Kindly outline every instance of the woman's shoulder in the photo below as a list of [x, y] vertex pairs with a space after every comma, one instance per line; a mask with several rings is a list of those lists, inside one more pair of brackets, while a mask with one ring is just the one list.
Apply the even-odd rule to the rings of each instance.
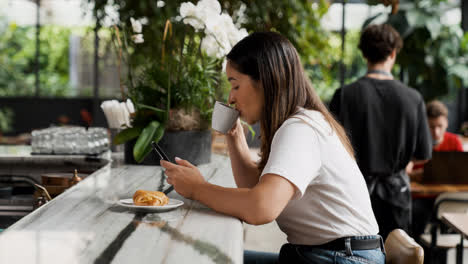
[[329, 135], [332, 131], [330, 126], [321, 112], [314, 110], [299, 108], [295, 114], [291, 116], [284, 122], [280, 128], [280, 130], [289, 130], [293, 129], [308, 130], [313, 130], [321, 134]]
[[330, 127], [323, 114], [320, 112], [316, 110], [309, 109], [299, 108], [298, 112], [290, 117], [287, 121], [292, 122], [296, 122], [299, 120], [314, 128], [327, 129], [327, 131]]
[[308, 123], [312, 121], [325, 121], [325, 119], [322, 113], [316, 110], [309, 109], [305, 109], [301, 107], [299, 107], [296, 112], [287, 119], [285, 123], [288, 122], [297, 122], [298, 120], [305, 119], [304, 122]]

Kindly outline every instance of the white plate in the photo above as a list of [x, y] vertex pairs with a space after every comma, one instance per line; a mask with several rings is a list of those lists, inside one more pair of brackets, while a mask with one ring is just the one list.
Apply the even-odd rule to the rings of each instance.
[[184, 202], [180, 200], [172, 198], [169, 198], [169, 203], [163, 206], [141, 206], [135, 205], [133, 204], [133, 200], [134, 199], [130, 198], [128, 199], [122, 199], [117, 202], [118, 205], [129, 208], [141, 211], [152, 211], [159, 212], [171, 210], [181, 206], [185, 203]]

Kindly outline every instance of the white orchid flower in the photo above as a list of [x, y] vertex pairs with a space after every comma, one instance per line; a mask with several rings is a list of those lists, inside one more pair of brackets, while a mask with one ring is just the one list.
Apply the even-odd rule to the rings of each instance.
[[[221, 6], [218, 0], [201, 0], [195, 5], [190, 2], [185, 2], [181, 4], [179, 11], [184, 23], [192, 26], [197, 31], [204, 30], [205, 36], [202, 40], [201, 47], [204, 52], [209, 56], [219, 58], [223, 58], [238, 41], [248, 35], [246, 29], [238, 29], [234, 23], [231, 16], [226, 13], [221, 13]], [[240, 11], [243, 11], [241, 7]]]
[[165, 6], [165, 2], [163, 1], [157, 1], [157, 7], [160, 8], [164, 7]]
[[149, 21], [147, 17], [143, 17], [138, 20], [142, 25], [147, 25]]
[[140, 21], [138, 20], [133, 19], [135, 18], [130, 18], [131, 23], [132, 27], [134, 33], [141, 33], [142, 31], [142, 25]]
[[204, 28], [203, 20], [201, 17], [202, 10], [199, 10], [193, 3], [187, 2], [185, 2], [181, 4], [180, 9], [180, 15], [183, 19], [183, 23], [191, 25], [196, 31], [198, 31]]
[[227, 59], [225, 57], [222, 64], [222, 71], [225, 72], [226, 70], [227, 63]]
[[236, 29], [232, 31], [228, 34], [229, 38], [229, 41], [232, 46], [233, 46], [239, 42], [241, 40], [247, 36], [248, 34], [247, 30], [244, 28], [242, 28], [238, 30]]
[[201, 48], [208, 56], [213, 57], [218, 57], [219, 50], [219, 46], [215, 38], [210, 34], [211, 35], [207, 35], [202, 39]]
[[145, 42], [144, 41], [143, 34], [136, 34], [132, 36], [132, 40], [137, 44]]
[[197, 3], [197, 7], [201, 10], [207, 11], [205, 12], [209, 14], [212, 16], [215, 15], [219, 15], [221, 12], [221, 7], [220, 3], [216, 0], [202, 0]]
[[234, 44], [230, 43], [233, 45], [237, 44], [237, 42], [248, 36], [248, 33], [246, 29], [245, 28], [241, 28], [240, 30], [239, 28], [238, 35], [238, 41], [235, 43]]
[[194, 4], [190, 2], [185, 2], [181, 4], [179, 10], [180, 14], [182, 17], [186, 17], [192, 15], [197, 12], [195, 10], [196, 8]]
[[135, 110], [133, 102], [129, 99], [127, 99], [126, 102], [126, 106], [128, 110], [128, 111], [130, 114], [135, 113]]
[[219, 16], [218, 28], [219, 27], [221, 27], [226, 34], [226, 38], [227, 38], [231, 46], [232, 46], [238, 42], [238, 30], [234, 24], [232, 18], [228, 14], [224, 13]]
[[236, 12], [235, 10], [233, 16], [236, 17], [236, 25], [237, 27], [241, 27], [241, 25], [246, 23], [247, 21], [247, 19], [245, 13], [246, 8], [247, 8], [245, 4], [243, 2], [240, 7]]
[[233, 24], [231, 19], [228, 15], [222, 14], [224, 15], [219, 15], [210, 17], [206, 22], [205, 34], [210, 35], [215, 39], [218, 47], [216, 58], [221, 58], [228, 53], [232, 46], [230, 42], [230, 35], [234, 31], [237, 36], [237, 30]]

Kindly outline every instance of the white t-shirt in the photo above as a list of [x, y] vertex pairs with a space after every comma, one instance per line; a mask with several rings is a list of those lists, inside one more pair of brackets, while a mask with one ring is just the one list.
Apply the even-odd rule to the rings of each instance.
[[287, 234], [287, 238], [290, 243], [308, 245], [319, 245], [341, 237], [367, 235], [376, 235], [379, 230], [372, 209], [368, 192], [365, 181], [355, 161], [348, 153], [338, 137], [321, 113], [317, 111], [301, 109], [301, 113], [286, 120], [277, 131], [274, 136], [268, 161], [261, 175], [270, 174], [277, 174], [289, 180], [296, 188], [296, 193], [276, 220], [281, 230]]

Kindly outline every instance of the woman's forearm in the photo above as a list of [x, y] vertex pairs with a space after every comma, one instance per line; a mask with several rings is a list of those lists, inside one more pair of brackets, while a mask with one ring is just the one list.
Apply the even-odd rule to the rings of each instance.
[[236, 217], [250, 224], [257, 225], [268, 223], [276, 219], [293, 196], [295, 192], [295, 188], [292, 183], [280, 176], [271, 174], [267, 174], [262, 179], [254, 188], [227, 188], [211, 184], [207, 182], [201, 182], [191, 186], [193, 191], [189, 197], [204, 204], [216, 211], [222, 213]]
[[238, 187], [243, 188], [251, 188], [257, 184], [259, 179], [260, 173], [258, 169], [257, 165], [252, 158], [246, 141], [245, 136], [241, 137], [235, 137], [227, 136], [227, 142], [232, 169], [235, 180]]
[[198, 190], [194, 194], [193, 199], [198, 201], [216, 211], [228, 215], [233, 216], [247, 223], [255, 225], [265, 224], [274, 220], [275, 216], [271, 215], [271, 210], [262, 210], [262, 206], [257, 206], [261, 203], [256, 199], [255, 194], [252, 189], [246, 188], [227, 188], [216, 185], [206, 183], [201, 186], [194, 187]]

